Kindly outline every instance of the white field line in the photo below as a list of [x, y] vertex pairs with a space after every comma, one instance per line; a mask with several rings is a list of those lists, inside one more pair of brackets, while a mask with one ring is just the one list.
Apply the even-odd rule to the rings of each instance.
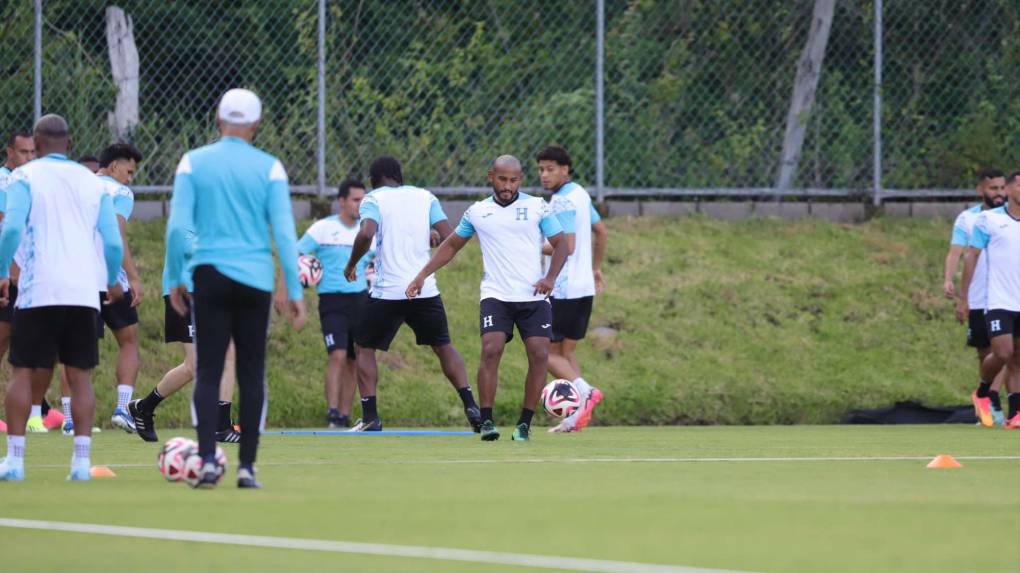
[[[652, 458], [562, 458], [454, 459], [412, 460], [359, 460], [358, 464], [399, 465], [439, 465], [523, 463], [530, 464], [601, 464], [624, 463], [756, 463], [779, 462], [862, 462], [909, 461], [929, 461], [935, 456], [878, 456], [844, 457], [830, 456], [826, 457], [674, 457]], [[332, 461], [259, 462], [258, 466], [322, 466], [341, 465], [349, 461], [345, 458]], [[954, 456], [959, 461], [1020, 461], [1020, 456]], [[155, 460], [152, 464], [106, 464], [111, 468], [156, 468]], [[64, 468], [67, 464], [42, 464], [29, 466], [39, 468]]]
[[734, 571], [618, 561], [447, 548], [293, 538], [115, 526], [97, 524], [0, 518], [0, 527], [104, 535], [122, 537], [259, 547], [408, 558], [441, 560], [573, 571], [604, 573], [740, 573]]

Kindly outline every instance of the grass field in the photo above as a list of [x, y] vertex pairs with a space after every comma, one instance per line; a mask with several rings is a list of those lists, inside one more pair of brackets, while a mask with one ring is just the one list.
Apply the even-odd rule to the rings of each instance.
[[[743, 571], [918, 571], [1017, 572], [1020, 531], [1020, 442], [1017, 433], [968, 427], [815, 427], [592, 428], [579, 435], [539, 435], [530, 443], [481, 443], [473, 437], [266, 436], [260, 454], [261, 491], [239, 491], [227, 480], [215, 491], [194, 491], [182, 484], [165, 484], [153, 465], [157, 447], [121, 433], [104, 432], [95, 438], [92, 463], [112, 465], [119, 477], [87, 483], [64, 483], [70, 442], [57, 434], [29, 437], [26, 483], [0, 485], [0, 518], [8, 518], [503, 552]], [[528, 567], [403, 557], [225, 545], [0, 527], [0, 571], [54, 570], [106, 572], [119, 567], [140, 571], [483, 571], [491, 573], [542, 569]], [[927, 459], [942, 452], [958, 456], [965, 467], [952, 470], [925, 470]], [[649, 567], [589, 564], [574, 570], [651, 572]], [[231, 445], [229, 480], [237, 452]]]
[[[613, 425], [836, 423], [851, 408], [884, 406], [901, 399], [919, 399], [933, 405], [965, 403], [975, 383], [973, 352], [963, 346], [965, 329], [953, 320], [951, 303], [941, 298], [941, 270], [951, 223], [937, 220], [877, 220], [854, 226], [815, 220], [797, 221], [757, 220], [726, 222], [693, 217], [680, 219], [609, 218], [610, 242], [604, 271], [610, 286], [596, 302], [591, 325], [616, 328], [617, 338], [599, 347], [586, 341], [578, 351], [587, 377], [608, 393], [598, 422]], [[444, 426], [462, 423], [460, 403], [428, 350], [416, 347], [406, 328], [381, 360], [380, 413], [387, 425]], [[293, 333], [277, 321], [269, 342], [270, 425], [279, 426], [323, 425], [322, 373], [325, 363], [314, 294], [309, 291], [310, 319], [303, 332]], [[141, 308], [142, 369], [138, 385], [141, 394], [149, 391], [165, 371], [182, 361], [181, 348], [163, 344], [163, 304], [159, 297], [163, 258], [163, 222], [130, 224], [130, 241], [151, 298]], [[475, 241], [437, 278], [449, 313], [453, 343], [460, 349], [472, 380], [478, 363], [478, 285], [481, 275], [480, 252]], [[496, 414], [504, 418], [517, 415], [526, 363], [520, 344], [514, 340], [504, 356]], [[102, 362], [95, 374], [99, 421], [107, 424], [115, 400], [113, 372], [116, 345], [109, 335], [102, 344]], [[159, 424], [188, 424], [188, 400], [177, 396], [159, 410]]]

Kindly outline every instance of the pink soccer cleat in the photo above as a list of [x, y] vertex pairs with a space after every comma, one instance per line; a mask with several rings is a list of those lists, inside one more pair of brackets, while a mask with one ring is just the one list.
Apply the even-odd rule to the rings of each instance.
[[44, 426], [49, 430], [60, 428], [64, 421], [64, 415], [56, 409], [51, 408], [43, 419]]
[[1015, 429], [1020, 430], [1020, 413], [1017, 413], [1010, 419], [1005, 423], [1004, 428], [1007, 429]]
[[0, 420], [0, 432], [5, 433], [7, 432], [7, 424], [2, 420]]
[[593, 387], [578, 417], [574, 431], [582, 431], [591, 421], [593, 410], [603, 399], [603, 393], [598, 389]]
[[981, 425], [985, 427], [993, 427], [994, 422], [991, 410], [991, 400], [987, 397], [978, 397], [976, 392], [973, 392], [971, 397], [975, 412], [976, 417], [978, 418]]

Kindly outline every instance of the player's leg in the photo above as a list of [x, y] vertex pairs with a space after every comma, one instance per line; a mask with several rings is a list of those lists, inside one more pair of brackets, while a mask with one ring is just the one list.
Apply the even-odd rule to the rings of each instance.
[[48, 387], [32, 384], [32, 393], [30, 413], [26, 427], [27, 433], [47, 433], [48, 430], [43, 419], [41, 405], [45, 398], [45, 393]]
[[494, 422], [493, 411], [498, 383], [498, 369], [508, 336], [502, 331], [493, 331], [481, 334], [481, 355], [478, 369], [477, 382], [479, 393], [481, 422], [479, 432], [483, 441], [495, 441], [501, 436]]
[[139, 437], [145, 441], [157, 441], [158, 437], [154, 425], [154, 413], [159, 405], [190, 382], [194, 378], [195, 362], [195, 352], [193, 344], [193, 329], [190, 319], [190, 314], [186, 317], [179, 316], [169, 303], [169, 296], [164, 296], [164, 340], [166, 344], [182, 343], [185, 353], [185, 359], [181, 364], [166, 372], [153, 389], [145, 397], [128, 402], [128, 411], [132, 418]]
[[344, 355], [341, 366], [339, 385], [339, 416], [335, 421], [336, 427], [340, 428], [344, 428], [348, 427], [354, 398], [358, 385], [358, 371], [356, 353], [352, 339], [351, 338], [350, 347]]
[[[975, 348], [978, 360], [979, 375], [984, 361], [991, 352], [991, 344], [984, 310], [976, 309], [968, 313], [967, 345]], [[987, 382], [979, 381], [978, 386], [971, 396], [976, 416], [981, 426], [990, 426], [994, 424], [994, 413], [991, 401], [991, 387], [993, 382]]]
[[550, 356], [556, 353], [558, 359], [551, 359], [550, 370], [554, 364], [567, 365], [565, 373], [576, 377], [564, 379], [571, 380], [582, 396], [582, 402], [580, 407], [552, 430], [557, 431], [580, 431], [590, 423], [594, 408], [603, 398], [602, 392], [587, 382], [582, 376], [576, 355], [576, 349], [579, 341], [585, 337], [588, 327], [592, 310], [593, 297], [584, 297], [576, 299], [552, 299], [552, 310], [553, 339], [556, 343], [551, 350]]
[[32, 403], [33, 369], [14, 366], [11, 379], [6, 390], [5, 405], [7, 429], [7, 452], [6, 457], [0, 460], [0, 481], [19, 481], [25, 478], [24, 461], [26, 443], [25, 438], [27, 421]]
[[[223, 374], [226, 350], [230, 342], [235, 304], [232, 281], [217, 271], [210, 265], [201, 265], [193, 272], [194, 288], [191, 304], [196, 335], [195, 342], [197, 361], [193, 399], [197, 422], [199, 453], [207, 463], [213, 462], [211, 469], [215, 472], [216, 430], [218, 417], [217, 406], [221, 379]], [[210, 474], [208, 487], [215, 485], [215, 479]]]
[[406, 317], [407, 324], [415, 332], [417, 345], [429, 345], [439, 360], [443, 372], [460, 397], [465, 414], [470, 426], [477, 432], [481, 426], [480, 414], [469, 384], [463, 358], [452, 344], [445, 309], [441, 297], [437, 295], [433, 297], [408, 301], [408, 309]]
[[376, 392], [378, 384], [378, 368], [376, 354], [377, 350], [386, 351], [405, 319], [408, 301], [400, 300], [387, 300], [370, 298], [365, 307], [356, 335], [356, 348], [358, 372], [358, 386], [361, 397], [362, 418], [356, 422], [350, 431], [354, 432], [367, 431], [377, 431], [382, 429], [382, 424], [378, 414], [376, 399]]
[[236, 381], [236, 352], [235, 343], [231, 341], [225, 354], [223, 374], [221, 378], [220, 389], [217, 406], [218, 415], [216, 441], [223, 443], [240, 443], [240, 433], [235, 429], [231, 416], [232, 404]]
[[327, 366], [324, 376], [324, 392], [327, 404], [327, 412], [326, 421], [329, 428], [341, 427], [341, 414], [340, 410], [341, 396], [341, 382], [342, 374], [346, 361], [346, 349], [335, 349], [329, 352], [327, 359]]
[[1013, 348], [1007, 367], [1007, 375], [1006, 382], [1008, 393], [1007, 399], [1008, 407], [1007, 420], [1005, 425], [1006, 429], [1020, 429], [1020, 313], [1013, 313]]
[[350, 431], [366, 431], [381, 430], [381, 422], [379, 421], [376, 402], [376, 390], [378, 383], [378, 369], [376, 353], [376, 349], [368, 347], [356, 346], [358, 378], [358, 387], [361, 400], [362, 418], [357, 421]]
[[103, 320], [113, 333], [118, 346], [116, 374], [117, 403], [111, 419], [112, 424], [130, 433], [135, 433], [134, 421], [128, 411], [128, 403], [131, 401], [140, 365], [139, 334], [137, 309], [130, 306], [134, 296], [130, 291], [126, 291], [123, 298], [111, 304], [104, 304], [101, 310]]
[[333, 293], [319, 295], [319, 313], [322, 336], [327, 354], [327, 365], [324, 375], [324, 392], [327, 405], [326, 423], [329, 428], [346, 427], [345, 421], [341, 421], [340, 405], [341, 399], [341, 373], [347, 352], [349, 329], [349, 316], [345, 308], [347, 302], [344, 294]]
[[[73, 416], [78, 422], [75, 427], [74, 446], [69, 481], [85, 481], [90, 479], [90, 451], [92, 428], [95, 415], [95, 398], [90, 378], [91, 372], [99, 363], [99, 353], [98, 340], [95, 335], [95, 326], [98, 314], [94, 309], [85, 307], [62, 307], [64, 312], [59, 339], [58, 353], [60, 362], [64, 365], [70, 389]], [[49, 383], [48, 377], [45, 384]]]
[[528, 360], [528, 369], [525, 381], [525, 389], [521, 413], [512, 436], [513, 440], [526, 441], [530, 439], [530, 429], [540, 396], [548, 374], [548, 364], [551, 329], [551, 306], [546, 300], [528, 303], [514, 303], [514, 321], [524, 342]]
[[[238, 487], [260, 487], [254, 478], [255, 472], [254, 467], [260, 435], [265, 422], [268, 396], [266, 385], [265, 366], [270, 310], [272, 299], [271, 293], [261, 291], [235, 282], [233, 288], [235, 304], [232, 328], [232, 334], [236, 351], [236, 363], [237, 381], [240, 393], [240, 422], [242, 430], [240, 438], [238, 477]], [[205, 334], [200, 330], [200, 338]]]

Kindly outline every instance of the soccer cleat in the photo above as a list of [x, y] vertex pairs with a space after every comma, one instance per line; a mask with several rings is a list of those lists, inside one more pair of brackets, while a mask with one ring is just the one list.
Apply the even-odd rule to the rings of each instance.
[[7, 424], [2, 420], [0, 420], [0, 432], [5, 433], [7, 432]]
[[43, 419], [44, 426], [49, 430], [53, 429], [60, 428], [64, 421], [64, 415], [55, 408], [51, 408]]
[[329, 429], [344, 428], [349, 428], [349, 420], [347, 416], [343, 416], [336, 410], [330, 410], [327, 415], [327, 425]]
[[349, 432], [358, 432], [381, 431], [383, 427], [381, 420], [378, 418], [366, 422], [359, 418], [351, 429], [347, 430]]
[[118, 407], [115, 410], [111, 418], [111, 422], [114, 426], [122, 429], [128, 433], [135, 433], [136, 431], [134, 421], [127, 411]]
[[992, 413], [993, 423], [996, 426], [1005, 426], [1006, 421], [1005, 416], [1002, 410], [998, 409], [992, 408], [991, 413]]
[[242, 435], [233, 428], [228, 428], [216, 432], [216, 441], [222, 443], [239, 443]]
[[128, 403], [128, 411], [132, 418], [136, 432], [140, 438], [147, 442], [154, 442], [158, 441], [157, 433], [154, 428], [154, 413], [144, 411], [138, 407], [140, 400], [136, 399]]
[[74, 436], [74, 427], [73, 420], [68, 418], [65, 421], [62, 427], [62, 431], [63, 435], [68, 436]]
[[516, 425], [511, 437], [512, 441], [530, 441], [530, 425], [523, 423]]
[[480, 426], [480, 436], [482, 441], [494, 441], [498, 440], [500, 436], [500, 432], [495, 426], [493, 420], [484, 420]]
[[199, 471], [201, 475], [197, 482], [192, 487], [196, 489], [210, 489], [215, 488], [219, 481], [221, 468], [214, 463], [206, 462]]
[[569, 417], [564, 419], [557, 425], [549, 428], [548, 433], [568, 433], [576, 431], [574, 424], [574, 419]]
[[992, 427], [994, 424], [994, 420], [991, 411], [991, 400], [987, 397], [978, 397], [975, 390], [971, 397], [975, 412], [975, 414], [982, 426], [987, 427]]
[[255, 479], [254, 473], [243, 467], [238, 469], [237, 478], [237, 487], [243, 489], [258, 489], [262, 488], [262, 484]]
[[48, 431], [41, 416], [33, 416], [28, 419], [26, 426], [26, 432], [31, 433], [44, 433], [48, 432]]
[[91, 481], [91, 466], [89, 458], [72, 458], [70, 472], [66, 479], [69, 481]]
[[470, 426], [475, 433], [480, 433], [480, 429], [482, 424], [481, 419], [481, 414], [479, 408], [473, 406], [465, 408], [464, 410]]
[[24, 464], [23, 462], [16, 462], [11, 458], [0, 459], [0, 481], [22, 481], [25, 479]]
[[593, 387], [581, 409], [575, 427], [575, 431], [581, 431], [591, 422], [593, 410], [603, 399], [603, 393], [598, 389]]
[[1020, 412], [1017, 413], [1005, 423], [1004, 428], [1008, 430], [1015, 429], [1020, 430]]

